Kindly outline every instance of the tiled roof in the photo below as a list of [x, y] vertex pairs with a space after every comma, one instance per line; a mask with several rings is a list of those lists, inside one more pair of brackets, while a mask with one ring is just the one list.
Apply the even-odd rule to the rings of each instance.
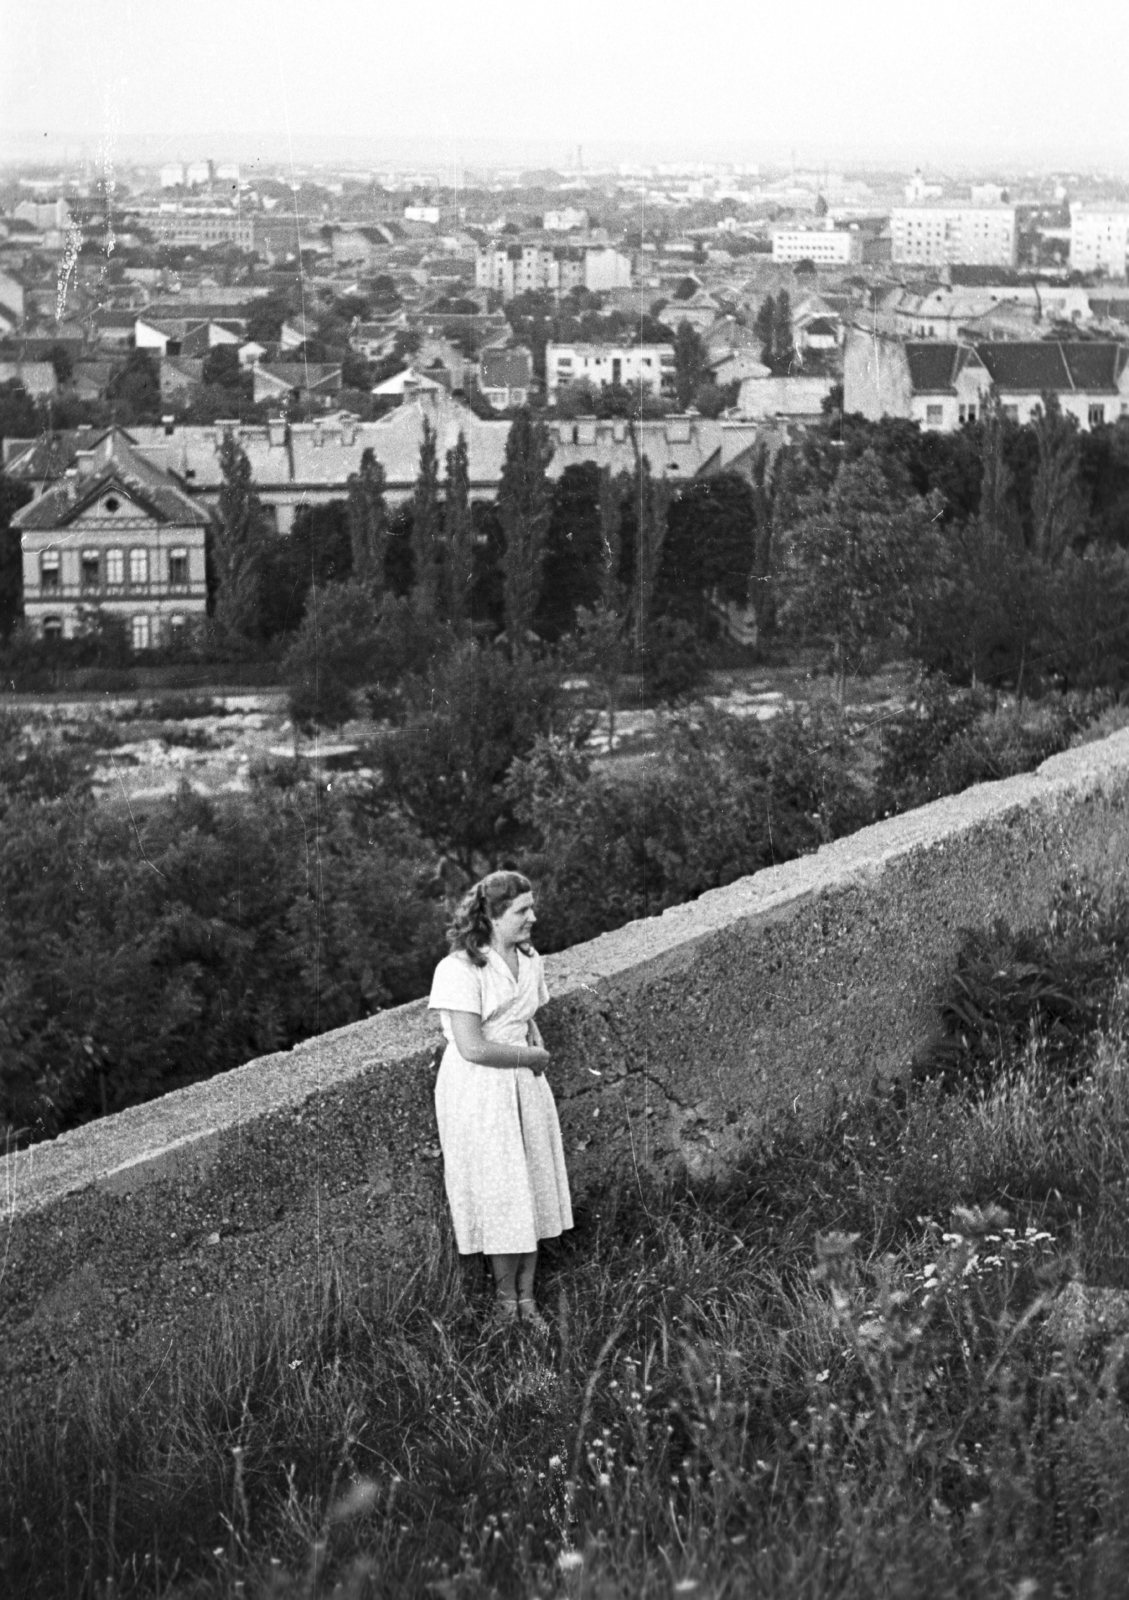
[[494, 347], [482, 350], [480, 360], [480, 381], [484, 388], [528, 387], [532, 380], [532, 358], [529, 350], [522, 346]]
[[913, 390], [918, 393], [951, 392], [961, 365], [962, 347], [952, 341], [906, 341], [905, 350]]
[[111, 485], [120, 488], [123, 494], [153, 514], [161, 522], [177, 525], [206, 526], [210, 520], [207, 512], [175, 483], [169, 475], [141, 452], [123, 429], [112, 428], [94, 443], [91, 469], [81, 476], [68, 476], [12, 516], [12, 525], [28, 531], [64, 528]]
[[1049, 391], [1116, 392], [1118, 377], [1125, 363], [1126, 348], [1113, 342], [1014, 341], [979, 344], [977, 348], [997, 390], [1003, 392], [1041, 393]]

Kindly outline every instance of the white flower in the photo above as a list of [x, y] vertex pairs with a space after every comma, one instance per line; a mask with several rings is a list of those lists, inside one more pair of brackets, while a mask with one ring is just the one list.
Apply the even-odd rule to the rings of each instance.
[[562, 1550], [558, 1556], [557, 1565], [562, 1572], [571, 1572], [580, 1569], [583, 1565], [583, 1557], [580, 1552], [572, 1550]]

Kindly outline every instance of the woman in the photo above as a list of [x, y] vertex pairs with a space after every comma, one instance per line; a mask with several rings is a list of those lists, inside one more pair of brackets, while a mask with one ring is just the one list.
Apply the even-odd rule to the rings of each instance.
[[460, 902], [447, 935], [451, 952], [436, 969], [428, 1006], [439, 1011], [447, 1043], [436, 1083], [435, 1100], [446, 1187], [460, 1254], [486, 1253], [491, 1260], [496, 1292], [495, 1316], [502, 1323], [521, 1318], [542, 1333], [548, 1329], [533, 1300], [538, 1240], [556, 1236], [572, 1226], [570, 1194], [555, 1103], [544, 1074], [550, 1058], [533, 1017], [548, 996], [541, 959], [529, 942], [535, 916], [531, 884], [519, 873], [499, 870], [480, 880]]

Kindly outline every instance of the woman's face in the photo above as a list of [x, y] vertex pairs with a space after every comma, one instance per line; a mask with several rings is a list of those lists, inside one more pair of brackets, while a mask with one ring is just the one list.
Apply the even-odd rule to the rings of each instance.
[[525, 943], [529, 940], [536, 919], [532, 892], [524, 892], [514, 899], [498, 917], [490, 919], [495, 941], [506, 948]]

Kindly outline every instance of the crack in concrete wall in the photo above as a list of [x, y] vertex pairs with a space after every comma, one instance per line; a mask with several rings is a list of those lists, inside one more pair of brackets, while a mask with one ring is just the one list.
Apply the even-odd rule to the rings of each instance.
[[[1121, 880], [1129, 846], [1129, 732], [1052, 759], [1034, 774], [979, 788], [869, 828], [823, 849], [547, 959], [552, 1002], [540, 1015], [577, 1199], [621, 1172], [724, 1172], [766, 1120], [786, 1109], [809, 1113], [834, 1089], [849, 1092], [902, 1071], [935, 1025], [935, 1001], [965, 927], [986, 927], [998, 916], [1024, 927], [1043, 921], [1063, 883], [1085, 878], [1107, 889]], [[4, 1161], [4, 1237], [0, 1252], [0, 1380], [10, 1395], [42, 1396], [113, 1345], [141, 1364], [165, 1359], [172, 1340], [189, 1337], [229, 1294], [284, 1294], [324, 1279], [337, 1262], [360, 1281], [438, 1241], [447, 1224], [432, 1099], [437, 1022], [418, 1001], [10, 1156]]]

